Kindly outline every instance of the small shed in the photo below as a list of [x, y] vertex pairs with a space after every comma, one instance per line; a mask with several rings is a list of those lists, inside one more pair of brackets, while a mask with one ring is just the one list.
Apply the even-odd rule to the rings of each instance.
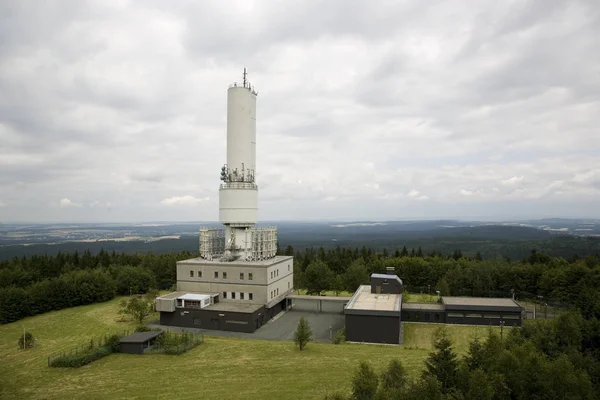
[[137, 354], [143, 354], [145, 350], [152, 346], [158, 337], [164, 333], [163, 331], [150, 331], [146, 332], [137, 332], [131, 335], [120, 338], [120, 353]]

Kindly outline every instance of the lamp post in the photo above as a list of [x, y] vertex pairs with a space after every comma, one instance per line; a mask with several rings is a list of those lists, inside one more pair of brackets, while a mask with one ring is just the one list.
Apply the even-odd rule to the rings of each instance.
[[502, 320], [501, 319], [500, 324], [501, 332], [500, 330], [501, 341], [503, 338], [503, 329], [505, 322], [506, 321]]

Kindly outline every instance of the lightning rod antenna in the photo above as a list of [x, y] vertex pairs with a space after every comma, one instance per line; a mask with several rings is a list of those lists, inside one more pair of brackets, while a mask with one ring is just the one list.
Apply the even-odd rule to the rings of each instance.
[[247, 83], [247, 79], [246, 77], [247, 75], [246, 68], [244, 68], [243, 75], [243, 87], [246, 87]]

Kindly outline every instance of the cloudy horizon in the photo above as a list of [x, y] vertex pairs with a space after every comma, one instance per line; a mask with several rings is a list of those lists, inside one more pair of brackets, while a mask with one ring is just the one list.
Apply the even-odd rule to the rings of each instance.
[[600, 4], [592, 0], [564, 1], [357, 1], [154, 1], [8, 1], [0, 6], [0, 222], [82, 222], [217, 221], [219, 175], [226, 156], [226, 97], [228, 85], [240, 79], [244, 66], [257, 90], [257, 177], [260, 220], [347, 220], [544, 218], [549, 217], [600, 218], [600, 18]]

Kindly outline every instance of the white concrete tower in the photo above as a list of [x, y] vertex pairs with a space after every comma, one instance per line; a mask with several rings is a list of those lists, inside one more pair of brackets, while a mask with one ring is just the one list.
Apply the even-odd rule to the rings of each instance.
[[210, 229], [200, 229], [200, 252], [202, 257], [209, 259], [217, 257], [224, 261], [243, 260], [260, 260], [274, 257], [276, 252], [276, 228], [256, 228], [258, 213], [258, 187], [255, 180], [256, 172], [256, 102], [257, 94], [247, 79], [246, 69], [244, 69], [242, 84], [234, 83], [229, 87], [227, 98], [227, 163], [221, 168], [221, 181], [219, 196], [219, 221], [225, 225], [225, 231]]

